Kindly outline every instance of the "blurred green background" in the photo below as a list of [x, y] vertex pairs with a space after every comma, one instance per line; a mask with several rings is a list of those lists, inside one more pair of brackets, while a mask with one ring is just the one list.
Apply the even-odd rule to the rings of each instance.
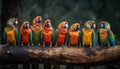
[[[116, 36], [117, 36], [118, 39], [116, 40], [120, 39], [120, 35], [119, 37], [120, 31], [120, 26], [119, 28], [120, 22], [119, 24], [120, 20], [120, 0], [24, 0], [23, 7], [23, 12], [21, 21], [28, 20], [31, 22], [32, 22], [32, 19], [37, 16], [40, 15], [43, 17], [43, 23], [45, 19], [50, 19], [52, 20], [52, 24], [55, 29], [56, 29], [58, 24], [59, 24], [59, 22], [63, 21], [67, 21], [69, 22], [69, 26], [74, 23], [77, 22], [78, 22], [83, 26], [86, 21], [91, 20], [95, 20], [97, 22], [97, 26], [96, 31], [99, 26], [99, 24], [101, 20], [105, 20], [109, 22], [110, 22], [111, 26], [111, 28]], [[1, 3], [0, 5], [0, 14], [1, 12]], [[1, 0], [0, 0], [0, 4], [1, 2]]]
[[[113, 30], [114, 34], [116, 34], [119, 39], [120, 39], [119, 33], [120, 31], [120, 26], [119, 28], [120, 22], [119, 24], [120, 20], [120, 0], [24, 0], [23, 7], [23, 14], [21, 14], [22, 16], [22, 21], [26, 20], [30, 20], [28, 21], [32, 22], [32, 19], [37, 16], [40, 15], [43, 17], [43, 23], [45, 19], [50, 19], [52, 20], [52, 24], [55, 29], [56, 29], [58, 24], [59, 24], [59, 22], [63, 21], [67, 21], [69, 22], [69, 26], [74, 23], [77, 22], [78, 22], [83, 26], [86, 21], [91, 20], [95, 20], [97, 23], [97, 27], [99, 27], [99, 23], [101, 20], [105, 20], [109, 22], [110, 22], [112, 30]], [[1, 3], [0, 5], [0, 14], [1, 12]], [[1, 2], [1, 0], [0, 0], [0, 4]], [[7, 9], [6, 10], [7, 12]]]
[[[120, 44], [120, 35], [119, 37], [120, 33], [120, 26], [119, 28], [120, 22], [120, 0], [24, 0], [23, 7], [23, 12], [21, 21], [23, 21], [27, 20], [31, 22], [32, 24], [32, 19], [37, 16], [40, 15], [43, 17], [43, 22], [44, 24], [44, 20], [49, 19], [53, 20], [52, 21], [52, 24], [54, 28], [55, 29], [56, 29], [59, 23], [59, 22], [63, 21], [67, 21], [69, 22], [69, 26], [71, 26], [73, 23], [78, 22], [81, 24], [81, 28], [82, 28], [85, 22], [89, 20], [95, 20], [97, 24], [96, 32], [99, 27], [100, 21], [104, 20], [110, 22], [111, 26], [111, 28], [113, 32], [116, 36], [117, 43]], [[2, 3], [1, 5], [1, 0], [0, 1], [0, 17], [1, 15], [1, 7]], [[103, 66], [94, 69], [102, 69], [106, 67], [100, 68]], [[1, 23], [0, 26], [1, 27]], [[19, 3], [19, 0], [18, 1]], [[7, 12], [7, 9], [6, 10]], [[0, 29], [1, 31], [1, 28]]]

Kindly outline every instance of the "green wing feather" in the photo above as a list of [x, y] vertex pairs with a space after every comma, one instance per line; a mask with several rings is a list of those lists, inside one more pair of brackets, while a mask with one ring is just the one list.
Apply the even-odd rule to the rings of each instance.
[[92, 36], [92, 47], [94, 47], [95, 46], [96, 36], [95, 30], [92, 29], [92, 33], [93, 31]]
[[15, 32], [16, 44], [18, 45], [20, 42], [20, 31], [19, 33], [18, 29], [15, 28]]
[[110, 45], [110, 46], [114, 46], [115, 44], [115, 39], [112, 31], [110, 30], [108, 30], [108, 37]]
[[30, 46], [32, 43], [32, 31], [30, 29]]

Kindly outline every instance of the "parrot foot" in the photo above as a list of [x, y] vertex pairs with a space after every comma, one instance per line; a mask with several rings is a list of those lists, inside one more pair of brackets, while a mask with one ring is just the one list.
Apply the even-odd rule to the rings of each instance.
[[52, 45], [49, 46], [52, 47]]
[[40, 46], [40, 43], [38, 43], [38, 46]]
[[45, 47], [45, 45], [42, 46]]
[[55, 47], [57, 47], [57, 44], [55, 44]]

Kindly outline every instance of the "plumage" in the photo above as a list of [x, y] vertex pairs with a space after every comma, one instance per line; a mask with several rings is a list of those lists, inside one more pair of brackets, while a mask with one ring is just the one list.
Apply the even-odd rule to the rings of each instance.
[[54, 32], [52, 25], [51, 24], [51, 20], [47, 19], [48, 20], [45, 20], [42, 31], [42, 39], [43, 47], [46, 46], [50, 46], [51, 48], [52, 45], [53, 40], [54, 42], [54, 35], [53, 30]]
[[21, 38], [21, 44], [25, 46], [31, 45], [32, 43], [32, 32], [30, 28], [29, 23], [28, 21], [24, 21], [22, 25], [21, 26], [20, 30]]
[[4, 30], [4, 39], [6, 43], [12, 45], [16, 45], [17, 44], [18, 46], [19, 38], [19, 30], [18, 32], [16, 25], [17, 27], [18, 21], [18, 19], [16, 18], [11, 18], [7, 21], [7, 25]]
[[33, 25], [31, 26], [32, 34], [32, 43], [35, 45], [41, 44], [40, 41], [41, 43], [41, 38], [42, 26], [42, 17], [40, 16], [38, 16], [34, 18], [33, 21]]
[[79, 28], [80, 30], [80, 24], [78, 23], [73, 24], [71, 27], [70, 27], [68, 40], [68, 46], [79, 46], [79, 42], [80, 38], [79, 40], [80, 35], [79, 32], [80, 34]]
[[59, 46], [67, 45], [67, 39], [68, 29], [67, 31], [68, 26], [68, 22], [66, 21], [62, 22], [58, 25], [58, 30], [56, 32], [56, 44], [54, 45]]
[[93, 47], [95, 42], [95, 32], [93, 28], [95, 27], [92, 27], [93, 23], [95, 23], [95, 21], [87, 21], [85, 24], [83, 30], [82, 28], [81, 38], [81, 42], [83, 47]]
[[110, 28], [110, 24], [108, 22], [104, 21], [101, 22], [101, 27], [98, 31], [98, 42], [100, 46], [114, 46], [115, 44], [115, 39], [113, 33]]

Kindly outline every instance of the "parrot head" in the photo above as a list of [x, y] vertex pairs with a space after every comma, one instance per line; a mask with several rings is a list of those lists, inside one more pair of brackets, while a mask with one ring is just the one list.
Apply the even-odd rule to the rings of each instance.
[[78, 31], [80, 28], [80, 24], [78, 23], [76, 23], [74, 24], [70, 27], [71, 32], [72, 31]]
[[64, 28], [66, 28], [67, 30], [68, 26], [68, 22], [66, 21], [62, 22], [58, 25], [58, 27], [59, 29]]
[[44, 27], [51, 27], [52, 25], [51, 24], [51, 20], [47, 19], [46, 21], [45, 19]]
[[29, 28], [30, 27], [29, 22], [30, 21], [26, 21], [24, 22], [23, 23], [23, 28]]
[[42, 22], [42, 17], [40, 16], [38, 16], [33, 19], [33, 24], [40, 23]]
[[87, 21], [84, 26], [85, 28], [90, 29], [97, 27], [96, 26], [96, 25], [95, 21]]
[[91, 28], [94, 29], [96, 28], [96, 23], [97, 22], [93, 21], [91, 23]]
[[16, 26], [18, 23], [18, 19], [16, 18], [11, 18], [7, 21], [7, 25], [10, 26]]
[[102, 21], [101, 24], [101, 28], [110, 29], [110, 24], [108, 22], [104, 21]]

